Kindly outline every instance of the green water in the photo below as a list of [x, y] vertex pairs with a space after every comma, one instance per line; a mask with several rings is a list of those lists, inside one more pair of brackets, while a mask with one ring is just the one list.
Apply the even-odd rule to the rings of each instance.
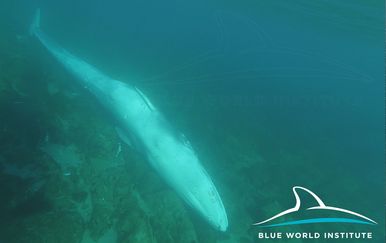
[[[71, 242], [209, 242], [384, 242], [384, 26], [384, 3], [378, 0], [366, 1], [217, 1], [81, 1], [19, 1], [0, 2], [0, 243]], [[88, 61], [112, 77], [135, 85], [145, 93], [176, 130], [185, 133], [219, 191], [228, 215], [229, 227], [226, 233], [217, 232], [184, 203], [150, 166], [141, 153], [123, 143], [116, 134], [113, 122], [94, 97], [76, 83], [75, 79], [27, 32], [34, 10], [38, 5], [42, 10], [42, 27], [46, 33], [66, 48]], [[333, 223], [264, 228], [252, 225], [294, 206], [293, 186], [302, 186], [316, 193], [326, 205], [352, 210], [376, 221], [377, 225]], [[372, 232], [373, 239], [259, 239], [258, 234], [274, 232]], [[344, 215], [331, 213], [311, 215], [301, 210], [298, 216], [290, 215], [282, 221], [312, 217], [336, 217]], [[315, 199], [301, 191], [302, 209], [315, 206]]]

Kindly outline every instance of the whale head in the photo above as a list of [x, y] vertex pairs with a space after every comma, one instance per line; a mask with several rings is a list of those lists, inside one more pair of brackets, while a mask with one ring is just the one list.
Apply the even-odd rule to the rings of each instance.
[[[152, 165], [158, 172], [181, 197], [189, 205], [195, 210], [211, 225], [216, 229], [223, 232], [227, 230], [228, 224], [227, 214], [219, 194], [210, 177], [202, 166], [190, 144], [186, 139], [179, 139], [169, 133], [157, 134], [158, 141], [153, 141], [152, 144], [147, 146], [149, 150], [147, 154]], [[157, 132], [162, 132], [162, 129], [158, 129]]]

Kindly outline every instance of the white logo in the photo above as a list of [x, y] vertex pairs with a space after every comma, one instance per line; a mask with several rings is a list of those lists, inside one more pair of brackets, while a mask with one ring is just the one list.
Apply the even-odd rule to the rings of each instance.
[[[313, 192], [305, 187], [296, 186], [292, 188], [296, 201], [296, 203], [294, 207], [286, 210], [280, 213], [279, 213], [272, 217], [263, 221], [252, 224], [262, 227], [270, 227], [290, 225], [306, 224], [321, 223], [346, 223], [365, 224], [369, 224], [373, 225], [377, 224], [375, 221], [365, 216], [355, 212], [345, 209], [336, 207], [328, 206]], [[333, 218], [329, 217], [323, 218], [314, 218], [292, 221], [288, 222], [274, 223], [268, 223], [273, 220], [281, 217], [288, 214], [294, 213], [299, 211], [301, 205], [301, 201], [297, 191], [298, 189], [306, 192], [313, 197], [316, 201], [318, 205], [316, 206], [307, 208], [306, 210], [326, 210], [344, 213], [348, 215], [355, 216], [357, 217], [357, 219], [347, 218], [348, 217]]]

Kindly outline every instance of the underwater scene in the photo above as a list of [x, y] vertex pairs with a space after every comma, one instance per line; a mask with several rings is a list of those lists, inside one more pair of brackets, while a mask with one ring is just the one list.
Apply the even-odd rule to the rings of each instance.
[[95, 1], [1, 0], [0, 9], [0, 243], [160, 243], [351, 242], [385, 242], [385, 125], [384, 0], [286, 0], [270, 1], [266, 0], [124, 1]]

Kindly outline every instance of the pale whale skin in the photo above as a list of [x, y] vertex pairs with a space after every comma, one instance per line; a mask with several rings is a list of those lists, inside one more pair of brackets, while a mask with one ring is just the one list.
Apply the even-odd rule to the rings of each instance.
[[165, 120], [161, 114], [138, 89], [108, 77], [91, 65], [70, 53], [52, 41], [39, 29], [40, 13], [38, 10], [34, 21], [29, 32], [38, 39], [58, 61], [64, 65], [66, 69], [76, 77], [80, 84], [94, 94], [107, 110], [111, 112], [119, 125], [120, 136], [134, 139], [152, 166], [158, 173], [184, 200], [214, 227], [221, 231], [226, 231], [228, 224], [227, 215], [220, 197], [211, 179], [202, 166], [192, 147], [185, 137], [177, 134]]

